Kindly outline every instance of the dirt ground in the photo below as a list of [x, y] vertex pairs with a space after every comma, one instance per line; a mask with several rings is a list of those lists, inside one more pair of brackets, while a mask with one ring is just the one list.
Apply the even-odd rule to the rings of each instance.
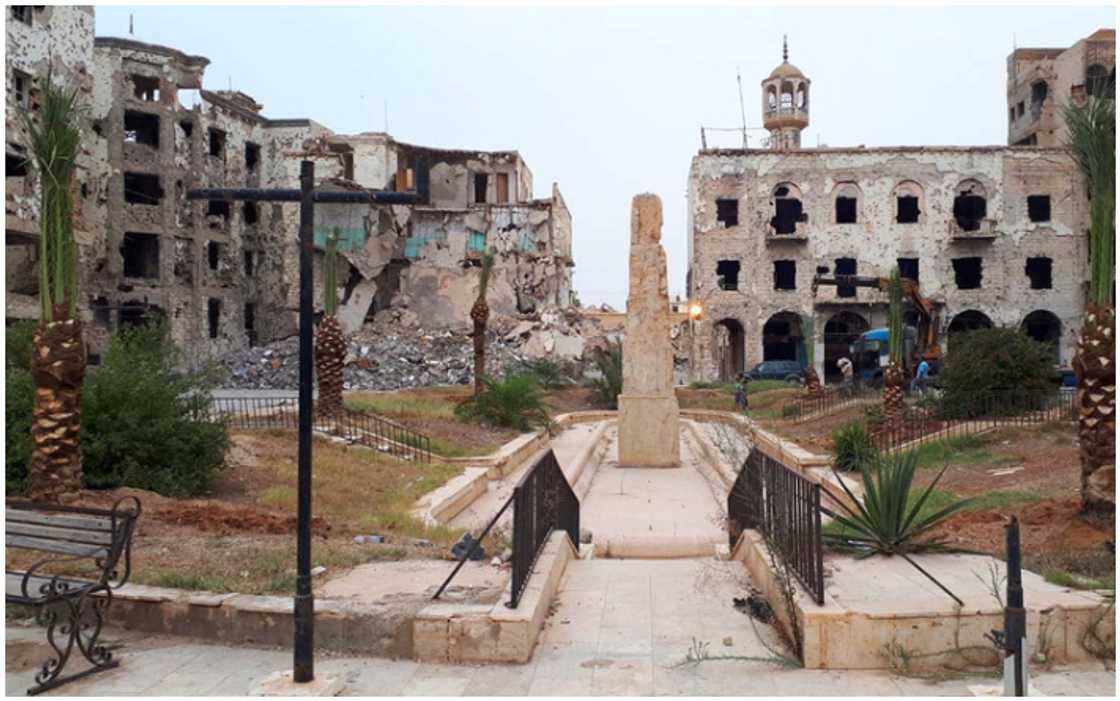
[[[995, 494], [1011, 494], [1021, 501], [1000, 507], [957, 513], [933, 533], [960, 547], [979, 550], [1001, 556], [1005, 554], [1005, 524], [1012, 515], [1018, 516], [1024, 557], [1049, 566], [1075, 571], [1088, 561], [1095, 571], [1084, 573], [1098, 577], [1102, 560], [1114, 559], [1114, 527], [1085, 519], [1079, 513], [1080, 465], [1074, 424], [1045, 424], [1041, 427], [1002, 429], [982, 436], [983, 444], [990, 456], [970, 463], [951, 462], [937, 487], [963, 497], [983, 498]], [[936, 476], [937, 468], [922, 469], [919, 484], [927, 484]]]
[[782, 437], [793, 441], [805, 449], [818, 454], [831, 454], [833, 446], [831, 436], [833, 430], [853, 420], [863, 419], [865, 406], [859, 405], [800, 423], [789, 420], [759, 420], [764, 428], [774, 432]]

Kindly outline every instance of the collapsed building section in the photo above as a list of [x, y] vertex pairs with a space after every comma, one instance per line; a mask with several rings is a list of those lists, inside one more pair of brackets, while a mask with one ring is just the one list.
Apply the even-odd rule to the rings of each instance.
[[[516, 151], [488, 152], [443, 150], [403, 144], [382, 133], [340, 135], [309, 119], [267, 119], [260, 104], [241, 91], [202, 89], [207, 58], [132, 39], [94, 37], [94, 9], [56, 6], [27, 8], [30, 23], [8, 16], [6, 185], [7, 319], [37, 318], [35, 256], [38, 237], [38, 201], [34, 170], [26, 165], [28, 139], [18, 120], [19, 109], [34, 110], [49, 69], [80, 94], [82, 149], [76, 177], [75, 227], [79, 253], [81, 310], [91, 357], [96, 358], [117, 328], [157, 317], [167, 320], [173, 339], [189, 351], [191, 364], [292, 335], [296, 329], [298, 301], [298, 205], [187, 200], [188, 191], [199, 188], [298, 187], [301, 160], [314, 161], [318, 187], [429, 192], [427, 199], [410, 206], [317, 206], [315, 236], [320, 252], [330, 234], [340, 232], [342, 321], [349, 332], [390, 308], [431, 328], [469, 326], [469, 307], [477, 291], [480, 256], [492, 251], [496, 259], [489, 301], [496, 317], [569, 306], [572, 295], [571, 217], [556, 184], [546, 198], [534, 199], [532, 173]], [[321, 284], [321, 255], [316, 258], [316, 282]]]

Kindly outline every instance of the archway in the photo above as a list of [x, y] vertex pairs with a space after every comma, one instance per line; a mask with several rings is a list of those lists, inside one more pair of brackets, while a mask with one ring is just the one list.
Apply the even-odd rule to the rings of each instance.
[[988, 316], [981, 312], [974, 310], [968, 310], [960, 313], [953, 317], [947, 329], [947, 336], [946, 351], [951, 351], [952, 336], [979, 329], [992, 328], [993, 324]]
[[860, 334], [869, 329], [869, 323], [857, 313], [844, 311], [836, 314], [829, 318], [824, 327], [824, 359], [825, 382], [838, 381], [842, 378], [840, 371], [836, 366], [837, 361], [842, 357], [851, 357], [851, 344], [859, 338]]
[[742, 325], [737, 320], [728, 318], [716, 322], [714, 326], [714, 355], [720, 381], [731, 382], [745, 370], [745, 336]]
[[802, 331], [799, 316], [791, 312], [780, 312], [770, 317], [763, 327], [763, 360], [790, 360], [801, 361], [803, 356], [802, 343]]
[[1035, 310], [1026, 316], [1021, 325], [1022, 331], [1035, 340], [1051, 346], [1054, 364], [1060, 363], [1060, 342], [1062, 330], [1061, 322], [1055, 314], [1046, 310]]

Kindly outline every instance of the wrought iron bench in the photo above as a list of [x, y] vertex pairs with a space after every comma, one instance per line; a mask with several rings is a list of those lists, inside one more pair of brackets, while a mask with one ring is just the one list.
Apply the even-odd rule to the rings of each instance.
[[[36, 685], [28, 690], [29, 695], [37, 694], [78, 678], [118, 665], [111, 652], [99, 639], [106, 612], [112, 601], [112, 590], [124, 584], [129, 577], [131, 542], [141, 507], [136, 497], [123, 497], [107, 510], [18, 502], [8, 502], [5, 514], [6, 546], [49, 554], [24, 571], [6, 570], [6, 603], [40, 608], [47, 627], [47, 640], [55, 653], [35, 676]], [[93, 667], [65, 677], [60, 676], [75, 647]], [[60, 565], [71, 569], [83, 563], [93, 563], [90, 576], [57, 574]]]

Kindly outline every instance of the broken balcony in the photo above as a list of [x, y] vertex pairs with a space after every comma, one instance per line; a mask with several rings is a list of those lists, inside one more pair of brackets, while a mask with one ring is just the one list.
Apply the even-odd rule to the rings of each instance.
[[998, 234], [995, 220], [987, 218], [975, 220], [969, 220], [959, 221], [956, 217], [948, 220], [948, 228], [951, 241], [992, 241]]

